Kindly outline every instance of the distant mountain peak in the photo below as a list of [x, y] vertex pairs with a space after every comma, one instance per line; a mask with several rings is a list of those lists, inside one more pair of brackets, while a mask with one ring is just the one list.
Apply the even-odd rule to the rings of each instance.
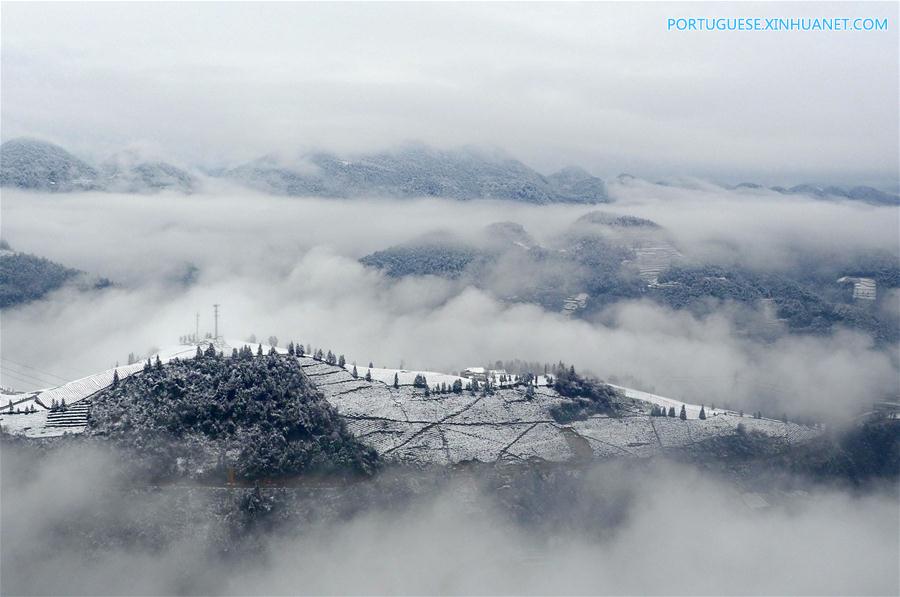
[[268, 160], [256, 160], [227, 171], [223, 176], [244, 184], [270, 192], [288, 195], [318, 195], [332, 197], [440, 197], [464, 200], [473, 199], [500, 199], [539, 204], [562, 202], [597, 203], [608, 201], [603, 181], [582, 171], [571, 171], [567, 177], [545, 177], [518, 160], [498, 150], [471, 146], [454, 149], [439, 149], [416, 143], [401, 146], [388, 151], [343, 157], [329, 153], [311, 153], [305, 158], [317, 168], [313, 171]]
[[89, 190], [96, 188], [97, 170], [59, 146], [52, 143], [32, 138], [23, 137], [10, 140], [0, 145], [0, 185], [52, 191]]
[[57, 192], [99, 190], [122, 192], [151, 192], [170, 189], [191, 192], [196, 184], [193, 177], [185, 171], [163, 161], [141, 161], [137, 153], [127, 151], [114, 155], [98, 169], [81, 160], [60, 146], [41, 140], [29, 138], [16, 138], [0, 144], [0, 186]]

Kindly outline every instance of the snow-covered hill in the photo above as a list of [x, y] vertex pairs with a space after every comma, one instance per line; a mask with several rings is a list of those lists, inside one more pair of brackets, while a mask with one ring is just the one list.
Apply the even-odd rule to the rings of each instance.
[[[305, 356], [297, 358], [305, 374], [344, 418], [351, 432], [389, 461], [445, 464], [473, 460], [485, 462], [529, 460], [563, 461], [590, 456], [600, 457], [613, 455], [650, 456], [668, 448], [683, 447], [715, 437], [734, 434], [739, 426], [792, 444], [815, 436], [817, 431], [797, 424], [742, 416], [730, 411], [707, 409], [707, 419], [699, 419], [700, 406], [626, 388], [618, 388], [634, 403], [619, 416], [596, 415], [564, 425], [554, 420], [550, 410], [566, 400], [539, 378], [532, 398], [524, 386], [502, 387], [491, 393], [472, 392], [428, 394], [412, 385], [416, 375], [425, 375], [429, 386], [466, 379], [436, 372], [357, 367], [358, 377], [353, 377], [351, 364], [344, 368]], [[112, 383], [113, 369], [59, 386], [36, 392], [16, 406], [34, 405], [39, 411], [29, 414], [11, 414], [0, 411], [0, 423], [6, 431], [37, 438], [84, 432], [91, 396]], [[649, 404], [686, 409], [687, 419], [648, 416]], [[183, 345], [164, 350], [159, 355], [163, 363], [175, 358], [192, 358], [197, 346]], [[48, 409], [51, 403], [64, 401], [75, 412], [62, 424]], [[141, 372], [143, 363], [118, 368], [120, 379]], [[231, 341], [218, 344], [225, 353], [245, 343]], [[400, 387], [392, 387], [396, 373]], [[368, 371], [371, 381], [364, 379]]]
[[396, 150], [355, 156], [340, 156], [324, 153], [311, 154], [292, 164], [270, 156], [218, 173], [234, 181], [272, 193], [288, 195], [313, 195], [333, 197], [441, 197], [464, 200], [475, 199], [501, 199], [539, 204], [562, 202], [595, 203], [608, 201], [604, 181], [580, 169], [573, 168], [545, 177], [521, 162], [499, 152], [469, 147], [452, 150], [441, 150], [414, 144]]
[[27, 138], [11, 139], [0, 146], [0, 186], [56, 192], [95, 190], [116, 192], [151, 193], [166, 190], [176, 190], [189, 194], [197, 183], [189, 173], [166, 162], [154, 161], [143, 161], [134, 156], [118, 156], [97, 169], [59, 146], [43, 141]]
[[98, 188], [97, 181], [98, 174], [97, 170], [59, 146], [33, 139], [22, 138], [10, 140], [0, 145], [0, 186], [7, 186], [48, 191], [92, 190]]

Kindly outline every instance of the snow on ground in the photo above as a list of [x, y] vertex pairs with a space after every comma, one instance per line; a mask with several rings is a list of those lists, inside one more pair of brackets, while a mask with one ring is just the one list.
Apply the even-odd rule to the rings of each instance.
[[[111, 385], [114, 373], [118, 370], [119, 378], [123, 379], [142, 370], [145, 363], [142, 362], [110, 369], [58, 386], [29, 393], [31, 397], [21, 401], [15, 406], [23, 410], [33, 405], [39, 412], [30, 415], [5, 413], [0, 408], [0, 425], [9, 432], [22, 433], [30, 437], [49, 437], [61, 435], [68, 432], [77, 433], [79, 428], [64, 428], [46, 427], [48, 410], [54, 402], [60, 403], [64, 400], [67, 405], [74, 405]], [[157, 354], [162, 362], [167, 362], [175, 358], [192, 358], [196, 351], [196, 345], [177, 345], [162, 350]], [[0, 400], [8, 396], [3, 394]], [[23, 420], [18, 417], [28, 417]], [[151, 359], [155, 360], [155, 354]]]
[[34, 399], [38, 392], [33, 392], [15, 393], [4, 393], [0, 394], [0, 415], [10, 411], [10, 405], [13, 411], [20, 410], [24, 411], [34, 404], [37, 409], [41, 407], [34, 403]]
[[[666, 449], [687, 446], [711, 438], [735, 433], [738, 423], [792, 443], [814, 436], [816, 431], [798, 425], [740, 416], [731, 412], [710, 409], [707, 420], [698, 419], [700, 406], [686, 404], [687, 419], [640, 415], [613, 417], [598, 415], [566, 425], [556, 423], [550, 415], [550, 409], [563, 400], [552, 388], [538, 388], [533, 399], [526, 398], [522, 388], [503, 388], [490, 395], [469, 392], [425, 395], [423, 390], [406, 385], [392, 388], [394, 370], [382, 369], [389, 383], [375, 379], [371, 382], [346, 376], [346, 370], [305, 357], [299, 361], [313, 381], [346, 420], [350, 431], [388, 460], [418, 463], [455, 463], [472, 459], [488, 462], [536, 458], [551, 461], [561, 461], [588, 454], [600, 457], [619, 455], [647, 457]], [[630, 397], [681, 410], [682, 402], [621, 387]]]
[[34, 413], [24, 414], [4, 414], [0, 415], [0, 426], [6, 432], [16, 434], [25, 434], [31, 436], [36, 432], [44, 427], [48, 411], [41, 410]]
[[[592, 455], [599, 457], [619, 455], [646, 457], [668, 448], [680, 447], [735, 432], [737, 424], [792, 443], [812, 438], [817, 431], [798, 425], [740, 416], [730, 411], [707, 409], [707, 420], [698, 420], [700, 406], [616, 385], [627, 397], [679, 411], [683, 403], [689, 419], [636, 415], [610, 418], [601, 414], [568, 424], [558, 424], [549, 413], [562, 399], [541, 376], [533, 398], [527, 398], [523, 387], [503, 387], [488, 395], [469, 392], [425, 395], [423, 389], [412, 387], [417, 374], [425, 375], [429, 386], [470, 380], [455, 375], [426, 371], [371, 368], [372, 382], [364, 380], [368, 368], [357, 367], [358, 379], [351, 375], [352, 366], [343, 368], [306, 356], [297, 358], [302, 370], [338, 411], [352, 433], [389, 460], [419, 463], [455, 463], [468, 460], [494, 461], [538, 459], [560, 461]], [[23, 398], [22, 405], [34, 403], [41, 411], [31, 414], [0, 414], [0, 423], [7, 431], [35, 437], [47, 437], [77, 432], [85, 427], [54, 428], [41, 404], [48, 406], [55, 400], [74, 405], [111, 384], [113, 368], [39, 393], [34, 398]], [[196, 351], [196, 345], [178, 345], [158, 353], [163, 363], [175, 358], [192, 358]], [[226, 354], [246, 344], [256, 351], [259, 345], [225, 339], [215, 345]], [[143, 363], [118, 368], [120, 379], [142, 371]], [[400, 387], [392, 387], [396, 373]], [[263, 344], [263, 352], [268, 354], [270, 347]], [[286, 354], [285, 347], [275, 351]]]
[[[96, 374], [53, 388], [41, 391], [37, 397], [39, 401], [49, 408], [54, 400], [60, 403], [63, 399], [70, 405], [91, 395], [111, 385], [114, 373], [118, 370], [119, 378], [123, 379], [135, 373], [142, 371], [145, 362], [141, 362], [130, 365], [126, 365], [102, 371]], [[179, 345], [167, 348], [158, 353], [160, 360], [165, 363], [175, 358], [192, 358], [196, 351], [196, 346]], [[156, 354], [151, 358], [155, 360]]]
[[[607, 384], [622, 391], [626, 397], [661, 406], [666, 408], [675, 407], [676, 414], [680, 413], [681, 406], [684, 405], [688, 419], [694, 419], [699, 418], [701, 405], [692, 404], [646, 392], [612, 384]], [[721, 409], [713, 409], [709, 406], [704, 406], [707, 417], [729, 413], [730, 414], [738, 414], [736, 412], [728, 411]]]
[[[378, 381], [392, 385], [396, 374], [400, 385], [408, 386], [412, 386], [416, 376], [420, 374], [425, 376], [428, 384], [432, 387], [437, 384], [445, 383], [450, 387], [456, 380], [460, 380], [464, 385], [470, 381], [468, 379], [455, 375], [429, 371], [408, 370], [384, 368], [369, 368], [365, 366], [361, 366], [357, 364], [357, 370], [360, 377], [364, 377], [367, 371], [371, 371], [371, 376], [374, 381]], [[348, 365], [348, 369], [352, 369], [352, 365]]]

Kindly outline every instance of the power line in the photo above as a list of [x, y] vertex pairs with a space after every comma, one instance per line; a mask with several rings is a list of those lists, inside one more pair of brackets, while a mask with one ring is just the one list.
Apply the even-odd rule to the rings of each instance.
[[12, 372], [0, 373], [3, 378], [12, 377], [14, 381], [21, 384], [25, 384], [29, 386], [37, 385], [39, 390], [45, 387], [55, 387], [59, 384], [48, 384], [43, 381], [31, 379], [28, 379]]
[[71, 381], [71, 380], [61, 376], [59, 376], [48, 371], [44, 371], [29, 365], [23, 364], [4, 357], [0, 357], [0, 360], [5, 361], [13, 365], [33, 370], [39, 373], [43, 373], [50, 377], [54, 377], [61, 380], [65, 382]]
[[3, 365], [0, 370], [5, 369], [6, 373], [12, 374], [21, 378], [29, 379], [31, 381], [43, 384], [49, 386], [55, 386], [60, 385], [60, 381], [53, 380], [48, 377], [23, 371], [18, 371], [14, 369], [11, 369], [7, 366]]

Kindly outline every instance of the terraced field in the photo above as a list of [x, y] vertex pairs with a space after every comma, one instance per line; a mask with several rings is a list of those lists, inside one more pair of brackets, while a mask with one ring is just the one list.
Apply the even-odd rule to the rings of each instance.
[[[564, 461], [589, 455], [600, 457], [619, 455], [647, 457], [669, 448], [682, 447], [715, 437], [734, 433], [738, 425], [792, 443], [813, 437], [817, 432], [797, 424], [740, 416], [736, 413], [712, 409], [706, 421], [697, 418], [699, 405], [686, 405], [689, 419], [634, 415], [612, 418], [599, 415], [567, 425], [558, 424], [550, 415], [550, 409], [564, 400], [550, 388], [539, 388], [532, 399], [527, 398], [523, 389], [506, 387], [486, 396], [476, 393], [424, 395], [424, 391], [410, 386], [395, 388], [383, 382], [355, 379], [344, 369], [305, 357], [298, 360], [303, 368], [347, 422], [349, 430], [389, 460], [412, 463], [456, 463], [468, 460], [490, 461], [535, 459]], [[635, 391], [627, 391], [628, 397], [680, 407], [681, 402]]]
[[[537, 387], [534, 397], [527, 397], [523, 387], [505, 387], [487, 395], [469, 392], [428, 395], [411, 384], [417, 372], [398, 371], [399, 387], [393, 388], [394, 370], [380, 369], [372, 382], [364, 380], [365, 369], [358, 369], [359, 378], [354, 378], [347, 369], [308, 357], [298, 357], [298, 364], [345, 420], [350, 431], [381, 454], [387, 461], [445, 464], [474, 460], [485, 462], [530, 460], [562, 461], [588, 457], [626, 456], [647, 457], [667, 449], [682, 447], [719, 436], [734, 434], [738, 424], [792, 444], [814, 437], [816, 430], [791, 423], [747, 417], [728, 411], [707, 409], [708, 419], [699, 420], [699, 405], [685, 404], [688, 420], [644, 415], [637, 412], [614, 418], [598, 415], [566, 425], [555, 422], [550, 413], [552, 408], [565, 400], [549, 387]], [[49, 437], [85, 431], [91, 396], [111, 384], [113, 369], [37, 393], [35, 401], [42, 409], [30, 414], [0, 414], [0, 422], [6, 431], [34, 437]], [[629, 399], [681, 408], [681, 401], [620, 387]], [[196, 347], [180, 347], [166, 351], [160, 359], [190, 358]], [[51, 412], [44, 407], [65, 398], [68, 410]], [[120, 377], [138, 373], [143, 364], [118, 368]], [[437, 382], [439, 374], [429, 375], [429, 383]]]

